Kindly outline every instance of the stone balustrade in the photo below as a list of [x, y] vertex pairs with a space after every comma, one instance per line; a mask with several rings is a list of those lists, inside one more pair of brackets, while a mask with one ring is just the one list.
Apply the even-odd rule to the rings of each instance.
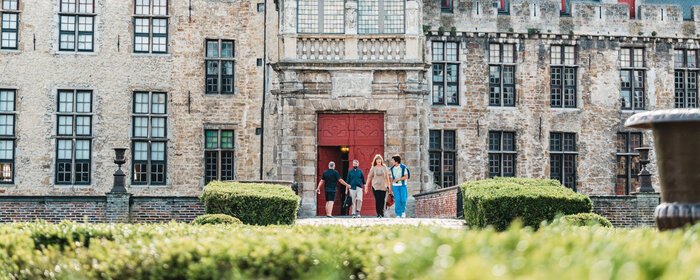
[[297, 37], [297, 42], [296, 49], [297, 59], [308, 60], [341, 60], [345, 58], [345, 40], [342, 38], [333, 38], [312, 36]]
[[406, 52], [406, 42], [404, 38], [398, 37], [371, 37], [369, 38], [360, 38], [358, 41], [358, 58], [361, 60], [401, 60], [405, 58]]

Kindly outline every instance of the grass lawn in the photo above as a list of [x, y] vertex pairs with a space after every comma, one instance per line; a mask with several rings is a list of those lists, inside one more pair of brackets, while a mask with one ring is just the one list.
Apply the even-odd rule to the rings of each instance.
[[686, 230], [659, 232], [655, 229], [622, 229], [552, 225], [543, 227], [536, 231], [515, 226], [505, 231], [450, 229], [431, 227], [395, 226], [356, 227], [332, 226], [271, 226], [211, 225], [197, 226], [179, 223], [138, 225], [21, 223], [0, 225], [0, 279], [256, 279], [582, 279], [700, 279], [700, 226]]

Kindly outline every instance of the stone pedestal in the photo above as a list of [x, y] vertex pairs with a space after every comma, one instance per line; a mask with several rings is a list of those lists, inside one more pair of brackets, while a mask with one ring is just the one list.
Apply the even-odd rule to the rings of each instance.
[[106, 193], [107, 201], [106, 211], [105, 214], [107, 223], [128, 223], [130, 220], [130, 201], [131, 195], [130, 193], [114, 192]]

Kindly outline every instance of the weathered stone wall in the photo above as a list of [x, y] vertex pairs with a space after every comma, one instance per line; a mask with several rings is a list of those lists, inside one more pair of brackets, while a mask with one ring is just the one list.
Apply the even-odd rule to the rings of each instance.
[[[169, 1], [168, 54], [135, 54], [132, 50], [134, 1], [118, 1], [96, 0], [95, 35], [95, 52], [79, 53], [58, 51], [58, 19], [59, 1], [51, 0], [33, 1], [20, 1], [19, 49], [15, 51], [0, 50], [0, 88], [17, 88], [16, 151], [15, 185], [0, 185], [0, 193], [7, 195], [103, 195], [111, 186], [111, 175], [117, 167], [112, 162], [114, 156], [113, 147], [130, 147], [132, 100], [132, 91], [166, 91], [168, 95], [167, 112], [168, 159], [167, 186], [127, 186], [136, 195], [196, 195], [202, 190], [204, 169], [203, 135], [206, 128], [220, 128], [235, 129], [235, 179], [258, 179], [261, 136], [254, 134], [260, 126], [263, 89], [263, 67], [257, 66], [257, 58], [263, 59], [263, 13], [257, 11], [257, 3], [268, 2], [269, 34], [276, 34], [276, 14], [274, 1], [213, 1], [209, 0]], [[93, 89], [92, 185], [86, 186], [58, 186], [54, 184], [55, 176], [56, 94], [59, 89]], [[205, 51], [205, 39], [231, 39], [235, 41], [235, 95], [206, 95], [204, 59]], [[269, 40], [270, 59], [276, 59], [276, 40]], [[127, 154], [126, 172], [131, 175], [131, 148]]]

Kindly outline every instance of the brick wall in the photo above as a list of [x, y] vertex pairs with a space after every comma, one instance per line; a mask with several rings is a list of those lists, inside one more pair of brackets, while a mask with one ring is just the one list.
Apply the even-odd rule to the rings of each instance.
[[[0, 196], [0, 222], [13, 222], [34, 221], [38, 219], [54, 222], [66, 220], [81, 222], [86, 219], [90, 222], [130, 222], [134, 223], [155, 222], [168, 222], [172, 220], [183, 222], [188, 222], [200, 215], [204, 214], [204, 206], [197, 197], [132, 197], [128, 195], [112, 196], [93, 196], [89, 197], [73, 196], [60, 196], [56, 197], [44, 196]], [[125, 208], [120, 205], [124, 203], [128, 203]]]
[[[654, 215], [655, 208], [660, 204], [660, 197], [658, 193], [638, 193], [638, 194], [623, 196], [589, 196], [593, 202], [593, 212], [607, 218], [616, 227], [655, 226]], [[458, 209], [462, 207], [461, 198], [458, 187], [451, 187], [434, 191], [422, 193], [414, 196], [415, 200], [415, 209], [416, 217], [421, 218], [454, 218], [458, 217]]]
[[0, 197], [0, 222], [9, 222], [32, 221], [40, 219], [52, 222], [59, 222], [63, 220], [78, 221], [84, 221], [85, 216], [91, 222], [104, 222], [106, 216], [105, 212], [107, 203], [106, 197], [102, 196], [86, 197], [43, 197], [15, 196], [13, 197]]
[[414, 195], [415, 201], [415, 216], [418, 218], [454, 218], [458, 217], [458, 209], [462, 208], [461, 201], [461, 197], [459, 194], [459, 187], [457, 186], [451, 187]]
[[654, 215], [655, 208], [660, 204], [660, 197], [658, 193], [639, 193], [626, 196], [592, 196], [590, 197], [593, 202], [593, 212], [607, 218], [615, 226], [627, 227], [640, 226], [647, 226], [651, 227], [655, 226]]
[[194, 197], [134, 197], [132, 200], [130, 221], [136, 223], [168, 222], [172, 220], [180, 222], [189, 222], [198, 216], [205, 214], [205, 209], [204, 204], [200, 202], [198, 198]]

